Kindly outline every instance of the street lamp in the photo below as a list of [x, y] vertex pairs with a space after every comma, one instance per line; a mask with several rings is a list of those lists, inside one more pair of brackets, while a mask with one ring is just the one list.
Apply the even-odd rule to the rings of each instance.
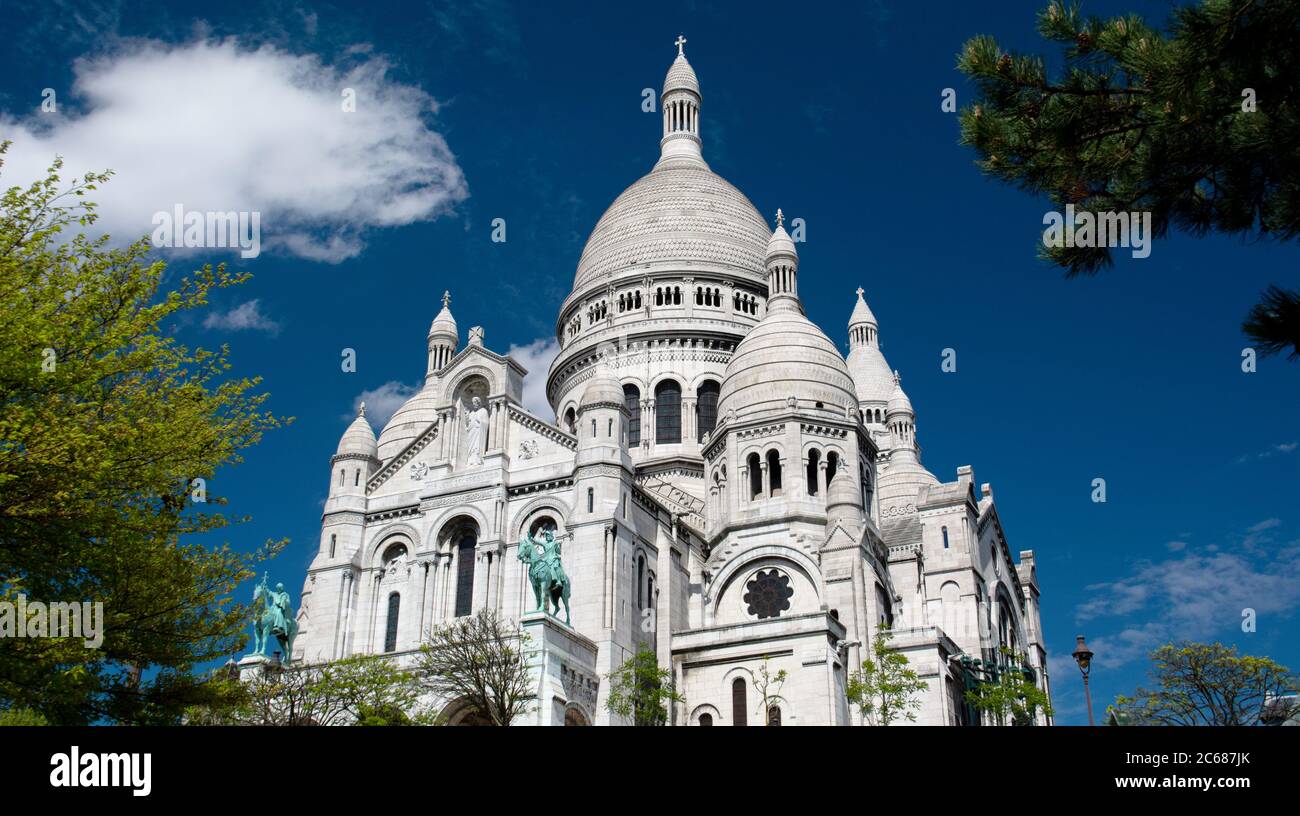
[[1089, 676], [1091, 661], [1094, 654], [1087, 646], [1083, 634], [1076, 637], [1076, 648], [1072, 654], [1081, 671], [1087, 705], [1088, 717], [1090, 726], [1095, 726], [1089, 686]]

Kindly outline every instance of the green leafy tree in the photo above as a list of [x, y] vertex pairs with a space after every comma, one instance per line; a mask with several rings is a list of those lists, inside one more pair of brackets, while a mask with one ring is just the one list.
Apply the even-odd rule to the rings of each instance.
[[605, 706], [610, 713], [625, 720], [631, 720], [635, 726], [663, 726], [668, 720], [670, 703], [684, 703], [686, 698], [675, 690], [671, 670], [659, 666], [655, 651], [643, 645], [617, 669], [608, 675], [609, 687]]
[[869, 658], [863, 662], [862, 670], [850, 675], [846, 689], [849, 702], [858, 706], [866, 722], [872, 725], [887, 726], [901, 719], [914, 722], [922, 703], [918, 696], [929, 687], [911, 667], [907, 657], [890, 646], [892, 634], [888, 626], [881, 622], [871, 642]]
[[0, 193], [0, 535], [0, 600], [14, 602], [18, 595], [43, 602], [101, 602], [105, 635], [99, 649], [85, 648], [82, 638], [0, 638], [0, 705], [34, 708], [54, 725], [98, 722], [171, 723], [214, 687], [192, 674], [195, 666], [235, 651], [244, 643], [248, 609], [231, 601], [231, 592], [252, 574], [257, 561], [278, 551], [284, 542], [271, 542], [258, 554], [198, 543], [196, 533], [215, 533], [228, 525], [214, 477], [283, 420], [264, 410], [258, 379], [233, 376], [227, 350], [188, 349], [163, 331], [163, 325], [205, 305], [211, 291], [241, 284], [249, 276], [206, 267], [164, 288], [164, 264], [148, 260], [149, 245], [143, 240], [123, 248], [110, 247], [107, 236], [91, 237], [96, 213], [88, 198], [109, 175], [92, 173], [64, 185], [57, 159], [42, 180]]
[[214, 693], [223, 703], [190, 707], [185, 722], [196, 725], [323, 726], [351, 725], [382, 726], [429, 724], [434, 719], [422, 702], [423, 688], [416, 671], [403, 668], [386, 655], [357, 655], [327, 663], [284, 666], [272, 663], [245, 682], [221, 671], [210, 679]]
[[764, 719], [766, 725], [773, 725], [773, 718], [774, 708], [786, 699], [779, 693], [788, 677], [787, 671], [782, 669], [774, 673], [770, 672], [769, 659], [765, 656], [755, 676], [754, 685], [759, 694], [759, 706], [757, 711]]
[[489, 608], [430, 631], [430, 642], [422, 646], [418, 661], [418, 671], [427, 688], [445, 701], [460, 701], [469, 706], [481, 721], [496, 726], [508, 726], [531, 709], [536, 696], [527, 651], [529, 637]]
[[1153, 688], [1138, 688], [1132, 696], [1118, 696], [1112, 709], [1121, 721], [1143, 724], [1189, 726], [1196, 725], [1226, 726], [1257, 725], [1263, 717], [1285, 719], [1300, 713], [1294, 696], [1300, 693], [1300, 679], [1286, 668], [1267, 658], [1239, 655], [1236, 648], [1217, 643], [1180, 642], [1162, 646], [1151, 653]]
[[[1211, 232], [1290, 241], [1300, 234], [1300, 84], [1294, 80], [1300, 69], [1300, 5], [1292, 0], [1210, 0], [1174, 10], [1167, 34], [1132, 15], [1104, 20], [1081, 15], [1079, 7], [1054, 0], [1037, 16], [1038, 32], [1064, 49], [1064, 67], [1052, 77], [1042, 57], [1004, 51], [990, 35], [972, 37], [959, 54], [957, 67], [976, 82], [978, 97], [961, 112], [961, 141], [978, 152], [978, 165], [989, 175], [1036, 194], [1046, 194], [1055, 204], [1093, 212], [1151, 212], [1154, 235], [1163, 237], [1171, 227], [1199, 236]], [[1242, 326], [1263, 354], [1291, 349], [1290, 358], [1300, 357], [1300, 294], [1272, 286]], [[1110, 248], [1043, 247], [1043, 255], [1073, 274], [1091, 275], [1112, 264]]]
[[1022, 655], [1017, 655], [1004, 648], [1000, 651], [1006, 663], [997, 674], [997, 680], [978, 683], [976, 687], [965, 692], [965, 700], [977, 711], [988, 716], [995, 725], [1030, 726], [1040, 711], [1049, 718], [1053, 713], [1047, 693], [1036, 685], [1035, 681], [1023, 671], [1024, 660]]
[[44, 726], [49, 724], [39, 712], [26, 708], [0, 710], [0, 727], [13, 726]]

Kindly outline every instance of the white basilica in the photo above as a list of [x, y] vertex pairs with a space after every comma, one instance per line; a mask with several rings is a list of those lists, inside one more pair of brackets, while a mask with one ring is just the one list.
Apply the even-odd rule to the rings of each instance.
[[[861, 668], [878, 623], [892, 626], [892, 643], [928, 683], [918, 724], [974, 724], [963, 690], [1009, 650], [1024, 655], [1036, 683], [1048, 689], [1033, 553], [1010, 551], [989, 484], [978, 487], [969, 466], [944, 483], [922, 465], [914, 408], [880, 350], [878, 323], [859, 290], [848, 322], [848, 359], [801, 308], [799, 258], [778, 214], [774, 231], [739, 189], [712, 172], [702, 155], [701, 89], [680, 40], [662, 91], [663, 133], [657, 163], [614, 201], [593, 229], [556, 322], [560, 349], [545, 382], [554, 417], [533, 415], [521, 405], [524, 368], [485, 346], [481, 328], [471, 329], [464, 346], [446, 298], [427, 335], [428, 363], [423, 388], [394, 414], [377, 438], [363, 412], [344, 433], [334, 456], [319, 548], [303, 589], [294, 659], [317, 663], [363, 652], [411, 656], [430, 628], [487, 607], [515, 619], [533, 611], [534, 598], [516, 551], [521, 534], [551, 526], [564, 535], [563, 564], [571, 580], [572, 635], [594, 647], [594, 671], [565, 666], [557, 698], [566, 724], [618, 724], [604, 708], [608, 674], [642, 646], [655, 650], [687, 701], [674, 707], [670, 722], [680, 725], [855, 725], [864, 719], [844, 698], [848, 675]], [[762, 669], [788, 673], [778, 700], [764, 708]]]

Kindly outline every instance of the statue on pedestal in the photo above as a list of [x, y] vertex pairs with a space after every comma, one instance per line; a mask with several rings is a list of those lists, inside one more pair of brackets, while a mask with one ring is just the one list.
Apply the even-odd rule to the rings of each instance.
[[294, 617], [289, 594], [282, 583], [277, 583], [274, 592], [268, 588], [268, 574], [264, 573], [261, 581], [255, 588], [253, 601], [255, 605], [259, 600], [264, 601], [264, 606], [254, 619], [254, 650], [252, 654], [264, 656], [269, 636], [273, 636], [280, 645], [282, 652], [282, 662], [287, 663], [291, 660], [293, 642], [298, 626]]
[[536, 599], [536, 610], [557, 617], [562, 602], [564, 608], [566, 624], [570, 624], [570, 583], [561, 563], [561, 545], [553, 530], [545, 528], [537, 539], [525, 532], [521, 538], [518, 550], [518, 559], [528, 565], [528, 575]]

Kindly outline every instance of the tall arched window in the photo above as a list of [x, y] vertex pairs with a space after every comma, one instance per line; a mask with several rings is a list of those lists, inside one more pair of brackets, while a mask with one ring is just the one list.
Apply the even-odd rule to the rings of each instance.
[[565, 414], [564, 420], [565, 428], [572, 434], [576, 434], [576, 414], [574, 409], [570, 407]]
[[699, 716], [698, 725], [702, 727], [710, 727], [714, 726], [712, 713], [703, 713]]
[[736, 678], [732, 685], [732, 714], [733, 726], [747, 726], [747, 697], [745, 681], [741, 678]]
[[457, 533], [455, 540], [457, 565], [457, 576], [455, 614], [458, 618], [472, 614], [477, 534], [473, 528], [467, 526]]
[[629, 448], [639, 446], [641, 441], [641, 421], [640, 402], [641, 396], [638, 386], [631, 384], [626, 384], [623, 388], [625, 406], [630, 415], [628, 422], [628, 439], [627, 444]]
[[655, 387], [656, 411], [655, 444], [676, 444], [681, 442], [681, 389], [679, 384], [672, 380], [664, 380]]
[[711, 433], [715, 430], [717, 421], [717, 410], [720, 387], [719, 383], [711, 379], [701, 384], [697, 390], [698, 441], [702, 442], [706, 433]]
[[818, 495], [819, 489], [819, 473], [820, 453], [817, 449], [813, 449], [809, 452], [806, 476], [806, 482], [808, 495], [813, 496]]
[[766, 459], [768, 468], [769, 490], [771, 496], [774, 497], [781, 495], [782, 483], [781, 465], [779, 454], [775, 449], [767, 451]]
[[638, 556], [637, 567], [637, 607], [639, 611], [645, 608], [645, 598], [644, 594], [645, 582], [645, 560], [644, 556]]
[[781, 726], [782, 720], [780, 707], [776, 705], [773, 705], [768, 708], [767, 715], [767, 726]]
[[762, 494], [762, 482], [761, 461], [758, 453], [751, 453], [747, 460], [747, 464], [749, 473], [750, 491], [750, 500], [756, 499]]
[[831, 450], [827, 455], [827, 484], [829, 485], [834, 478], [838, 470], [840, 462], [838, 454]]
[[384, 648], [384, 652], [392, 652], [396, 650], [400, 604], [400, 594], [394, 591], [388, 597], [388, 602]]

